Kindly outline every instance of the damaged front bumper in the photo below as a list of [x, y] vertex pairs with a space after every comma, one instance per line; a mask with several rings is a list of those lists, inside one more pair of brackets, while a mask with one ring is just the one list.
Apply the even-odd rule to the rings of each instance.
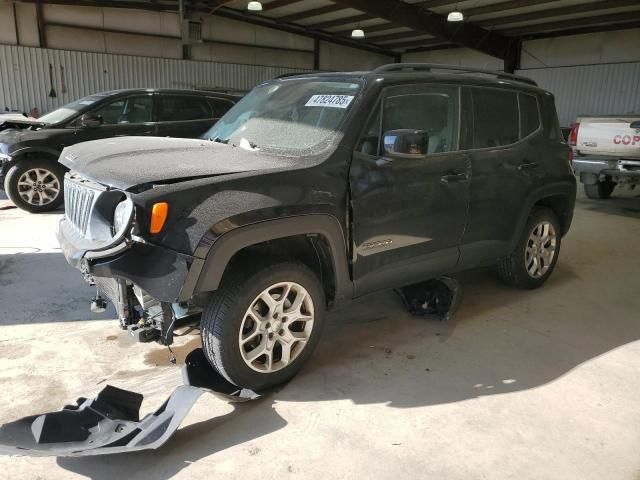
[[56, 234], [62, 252], [68, 263], [85, 274], [94, 277], [121, 278], [139, 286], [155, 298], [165, 302], [175, 302], [188, 299], [193, 292], [189, 278], [189, 271], [192, 265], [203, 260], [153, 244], [127, 239], [106, 250], [92, 250], [74, 238], [78, 235], [64, 217], [59, 223]]
[[97, 295], [91, 310], [100, 311], [104, 308], [102, 297], [114, 303], [122, 327], [128, 330], [138, 340], [143, 342], [157, 340], [169, 346], [173, 341], [172, 332], [178, 323], [190, 318], [194, 321], [200, 310], [190, 303], [195, 284], [194, 275], [203, 260], [153, 244], [127, 238], [105, 250], [93, 250], [67, 219], [63, 218], [59, 223], [56, 234], [62, 252], [68, 263], [82, 272], [86, 280], [97, 288]]
[[76, 405], [65, 406], [61, 411], [26, 417], [0, 426], [0, 454], [39, 456], [84, 456], [131, 452], [158, 448], [167, 442], [176, 431], [195, 403], [203, 393], [212, 393], [221, 399], [230, 402], [244, 402], [260, 398], [265, 392], [259, 393], [246, 389], [241, 389], [228, 382], [210, 366], [201, 349], [196, 349], [188, 355], [182, 371], [184, 384], [176, 388], [166, 401], [155, 411], [140, 419], [139, 410], [144, 395], [107, 385], [94, 399], [79, 398]]

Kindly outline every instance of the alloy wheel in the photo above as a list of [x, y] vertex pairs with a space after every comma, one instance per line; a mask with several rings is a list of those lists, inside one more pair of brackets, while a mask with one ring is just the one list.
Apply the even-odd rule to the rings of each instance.
[[546, 274], [550, 267], [555, 257], [557, 244], [557, 235], [553, 224], [547, 221], [542, 221], [534, 227], [527, 241], [525, 253], [525, 267], [529, 275], [533, 278], [539, 278]]
[[254, 299], [244, 316], [239, 333], [239, 345], [242, 358], [251, 369], [263, 373], [273, 373], [290, 365], [302, 352], [310, 338], [314, 322], [314, 306], [311, 296], [303, 286], [292, 282], [280, 282], [265, 289]]
[[19, 177], [17, 185], [18, 193], [23, 200], [29, 204], [41, 206], [49, 204], [56, 200], [60, 193], [61, 189], [60, 182], [54, 173], [44, 168], [34, 168], [26, 171]]

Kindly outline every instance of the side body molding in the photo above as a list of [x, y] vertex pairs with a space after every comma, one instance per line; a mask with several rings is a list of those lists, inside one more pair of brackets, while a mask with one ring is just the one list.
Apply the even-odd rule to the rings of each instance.
[[[264, 221], [240, 227], [223, 234], [214, 242], [201, 266], [197, 280], [195, 284], [194, 293], [216, 290], [219, 286], [225, 270], [229, 262], [235, 254], [244, 248], [267, 241], [299, 235], [310, 234], [316, 234], [323, 237], [330, 247], [333, 266], [336, 292], [335, 301], [353, 298], [353, 283], [350, 277], [345, 238], [342, 228], [335, 217], [325, 214], [309, 214]], [[192, 267], [198, 268], [195, 263]]]

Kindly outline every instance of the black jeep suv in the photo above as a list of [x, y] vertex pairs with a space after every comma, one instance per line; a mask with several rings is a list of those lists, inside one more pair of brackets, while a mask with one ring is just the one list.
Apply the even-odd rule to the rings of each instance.
[[472, 267], [495, 264], [506, 283], [523, 288], [538, 288], [551, 275], [572, 219], [576, 187], [569, 161], [569, 151], [558, 126], [553, 97], [530, 80], [505, 74], [420, 64], [396, 64], [368, 72], [311, 74], [282, 78], [259, 85], [212, 127], [205, 140], [134, 138], [88, 142], [64, 150], [60, 159], [70, 170], [66, 178], [66, 211], [57, 235], [66, 259], [116, 305], [122, 326], [140, 339], [170, 344], [175, 326], [200, 322], [204, 350], [211, 364], [234, 385], [258, 389], [281, 382], [293, 376], [310, 356], [319, 339], [327, 309], [372, 292], [400, 287]]
[[203, 134], [228, 110], [237, 102], [237, 97], [223, 94], [194, 90], [134, 89], [97, 93], [68, 104], [43, 116], [37, 120], [8, 120], [0, 123], [0, 171], [0, 188], [4, 188], [15, 205], [30, 212], [42, 212], [56, 209], [63, 200], [63, 179], [66, 169], [56, 161], [63, 148], [81, 142], [112, 137], [136, 135], [165, 136], [195, 138]]

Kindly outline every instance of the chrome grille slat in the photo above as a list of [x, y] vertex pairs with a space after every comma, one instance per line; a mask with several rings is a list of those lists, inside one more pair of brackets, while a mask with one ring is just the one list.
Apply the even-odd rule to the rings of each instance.
[[65, 181], [64, 189], [65, 191], [65, 215], [71, 225], [81, 234], [86, 237], [88, 233], [90, 215], [95, 193], [93, 190], [82, 185], [71, 181]]

